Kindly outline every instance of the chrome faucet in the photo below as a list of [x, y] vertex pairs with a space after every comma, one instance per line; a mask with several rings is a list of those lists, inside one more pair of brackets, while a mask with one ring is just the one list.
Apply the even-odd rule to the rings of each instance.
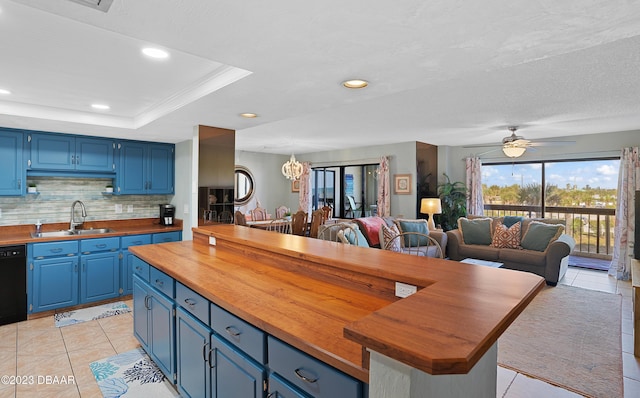
[[[74, 231], [76, 227], [81, 225], [84, 223], [84, 219], [87, 215], [85, 206], [83, 202], [79, 200], [75, 200], [71, 206], [70, 228], [71, 231]], [[82, 213], [81, 212], [82, 218], [83, 216], [82, 222], [77, 222], [75, 221], [74, 212], [76, 204], [80, 204]]]

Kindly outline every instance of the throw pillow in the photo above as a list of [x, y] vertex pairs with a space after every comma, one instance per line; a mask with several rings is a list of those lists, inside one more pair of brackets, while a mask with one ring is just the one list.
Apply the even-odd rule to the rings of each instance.
[[[395, 224], [394, 224], [389, 227], [385, 225], [381, 226], [382, 235], [381, 248], [389, 250], [396, 252], [401, 252], [401, 248], [400, 239], [394, 239], [397, 235], [401, 234]], [[393, 242], [388, 248], [387, 245], [392, 241]]]
[[338, 231], [337, 237], [344, 243], [346, 243], [363, 247], [370, 247], [366, 239], [362, 233], [359, 229], [345, 228], [345, 229]]
[[558, 224], [548, 224], [536, 221], [532, 221], [529, 226], [524, 237], [522, 238], [521, 245], [524, 249], [539, 251], [544, 252], [549, 244], [557, 239], [564, 231], [564, 225]]
[[498, 248], [508, 248], [521, 249], [520, 243], [521, 241], [521, 222], [517, 222], [509, 227], [504, 224], [500, 223], [497, 224], [494, 230], [492, 241], [490, 246]]
[[[397, 226], [400, 233], [412, 232], [416, 232], [428, 235], [429, 232], [428, 227], [427, 220], [423, 219], [396, 219], [395, 223]], [[404, 246], [409, 247], [425, 246], [428, 245], [428, 238], [417, 235], [409, 235], [404, 237]]]
[[488, 245], [492, 244], [492, 236], [491, 232], [492, 222], [492, 218], [469, 219], [462, 217], [458, 219], [458, 226], [461, 232], [463, 240], [465, 244]]
[[524, 219], [524, 217], [518, 216], [504, 216], [502, 223], [503, 224], [508, 228], [518, 222], [522, 222]]

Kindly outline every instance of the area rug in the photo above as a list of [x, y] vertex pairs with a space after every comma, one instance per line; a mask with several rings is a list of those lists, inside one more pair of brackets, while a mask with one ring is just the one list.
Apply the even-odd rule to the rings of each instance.
[[150, 397], [156, 398], [175, 397], [180, 396], [172, 386], [170, 382], [156, 365], [140, 347], [133, 350], [91, 363], [90, 368], [104, 397], [139, 397], [143, 398]]
[[92, 307], [58, 313], [54, 314], [55, 327], [61, 327], [112, 316], [131, 312], [131, 309], [122, 301]]
[[547, 287], [536, 296], [532, 302], [498, 340], [498, 364], [502, 366], [589, 397], [623, 397], [623, 380], [621, 338], [621, 295], [612, 294], [562, 285], [555, 287]]

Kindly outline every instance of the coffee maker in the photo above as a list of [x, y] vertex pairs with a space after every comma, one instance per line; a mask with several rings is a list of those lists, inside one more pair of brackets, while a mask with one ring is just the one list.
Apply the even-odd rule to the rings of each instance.
[[160, 209], [160, 224], [163, 225], [173, 225], [174, 221], [175, 211], [175, 206], [168, 204], [161, 204], [159, 205]]

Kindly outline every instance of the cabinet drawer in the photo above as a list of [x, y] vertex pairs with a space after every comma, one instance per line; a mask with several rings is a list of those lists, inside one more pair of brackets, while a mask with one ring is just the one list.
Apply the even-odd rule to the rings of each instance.
[[152, 240], [154, 244], [157, 243], [173, 242], [181, 240], [180, 235], [180, 231], [175, 231], [173, 232], [168, 232], [158, 233], [154, 234]]
[[33, 244], [33, 257], [40, 258], [54, 256], [76, 255], [78, 252], [78, 241], [74, 240], [75, 241], [60, 241], [43, 243], [39, 243]]
[[174, 279], [167, 275], [163, 272], [153, 267], [150, 267], [150, 276], [149, 283], [155, 288], [166, 295], [170, 298], [174, 299]]
[[202, 322], [207, 326], [209, 323], [209, 301], [189, 288], [178, 282], [176, 284], [176, 304], [182, 307], [198, 318]]
[[120, 249], [120, 241], [119, 237], [108, 237], [104, 238], [86, 239], [80, 241], [80, 252], [85, 253], [103, 251], [114, 251]]
[[211, 304], [211, 323], [210, 327], [221, 336], [230, 342], [263, 365], [266, 360], [266, 335], [264, 332], [223, 309], [214, 304]]
[[362, 383], [338, 370], [315, 359], [295, 348], [269, 335], [268, 340], [268, 362], [271, 369], [299, 388], [317, 398], [357, 398], [362, 396]]
[[131, 246], [137, 246], [142, 245], [151, 244], [151, 235], [147, 234], [137, 235], [125, 236], [121, 237], [121, 249], [125, 250], [126, 249]]
[[134, 275], [137, 275], [146, 282], [149, 282], [150, 274], [150, 268], [149, 264], [138, 258], [134, 256], [132, 260], [132, 270]]

